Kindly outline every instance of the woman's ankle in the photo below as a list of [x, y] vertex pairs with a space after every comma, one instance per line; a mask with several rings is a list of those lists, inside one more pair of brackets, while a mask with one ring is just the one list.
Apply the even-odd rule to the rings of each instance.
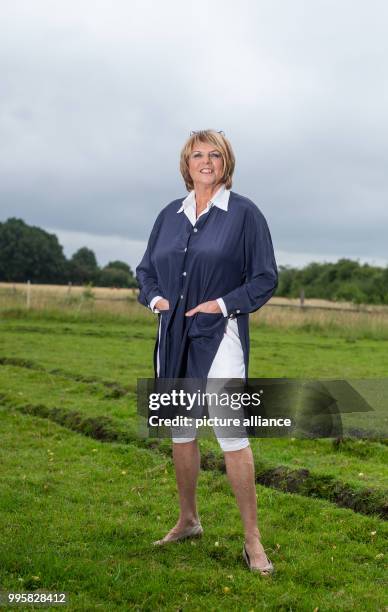
[[181, 525], [188, 526], [193, 526], [199, 523], [200, 521], [198, 514], [189, 514], [191, 515], [187, 515], [181, 516], [179, 517], [178, 521]]
[[253, 541], [258, 539], [261, 540], [261, 535], [259, 529], [256, 527], [250, 529], [245, 531], [245, 541], [248, 542]]

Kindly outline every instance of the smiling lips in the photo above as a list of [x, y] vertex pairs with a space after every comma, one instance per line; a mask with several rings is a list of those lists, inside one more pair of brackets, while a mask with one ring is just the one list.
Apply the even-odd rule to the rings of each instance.
[[209, 174], [213, 172], [213, 170], [209, 169], [203, 169], [199, 171], [202, 173], [204, 173]]

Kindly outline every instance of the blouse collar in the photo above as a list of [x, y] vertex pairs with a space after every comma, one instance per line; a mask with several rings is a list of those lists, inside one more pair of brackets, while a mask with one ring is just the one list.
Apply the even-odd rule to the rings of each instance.
[[[214, 205], [220, 208], [226, 212], [228, 209], [228, 205], [230, 193], [230, 190], [226, 189], [224, 184], [222, 184], [207, 205]], [[196, 204], [195, 199], [195, 192], [193, 189], [183, 201], [182, 206], [178, 209], [177, 214], [185, 210], [190, 207], [195, 207]]]

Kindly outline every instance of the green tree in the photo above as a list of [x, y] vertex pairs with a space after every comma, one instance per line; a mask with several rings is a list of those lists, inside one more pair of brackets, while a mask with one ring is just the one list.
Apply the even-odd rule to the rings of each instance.
[[5, 222], [0, 224], [0, 279], [4, 281], [24, 282], [28, 280], [41, 283], [63, 283], [65, 279], [66, 267], [66, 259], [63, 253], [63, 247], [59, 244], [57, 236], [49, 233], [38, 227], [28, 225], [22, 219], [10, 218]]
[[[130, 266], [125, 262], [119, 260], [115, 260], [107, 264], [100, 273], [99, 282], [102, 286], [131, 287], [137, 287], [137, 282], [132, 270]], [[115, 274], [115, 271], [120, 271], [125, 273], [125, 277], [122, 275]], [[107, 274], [104, 271], [109, 270]]]
[[68, 270], [68, 274], [69, 280], [75, 284], [94, 283], [98, 280], [99, 270], [95, 254], [92, 250], [86, 247], [82, 247], [75, 252], [69, 261]]
[[279, 284], [276, 293], [285, 297], [291, 297], [292, 291], [292, 287], [294, 276], [295, 270], [287, 266], [279, 266]]
[[339, 288], [334, 296], [334, 299], [340, 301], [349, 301], [358, 304], [364, 303], [368, 301], [367, 295], [363, 292], [357, 284], [353, 282], [347, 281], [342, 284]]
[[130, 276], [127, 272], [122, 269], [107, 266], [100, 271], [98, 282], [99, 286], [110, 287], [126, 288], [130, 287]]
[[115, 260], [115, 261], [110, 262], [104, 267], [107, 268], [113, 268], [120, 269], [128, 273], [128, 274], [132, 274], [132, 271], [129, 265], [125, 262], [119, 260]]

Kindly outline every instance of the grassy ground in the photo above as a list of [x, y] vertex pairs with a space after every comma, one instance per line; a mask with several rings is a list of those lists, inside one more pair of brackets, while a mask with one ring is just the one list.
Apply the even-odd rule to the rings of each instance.
[[[319, 493], [292, 494], [258, 484], [259, 518], [265, 546], [278, 571], [272, 579], [263, 580], [245, 570], [241, 554], [243, 540], [238, 510], [225, 475], [218, 468], [201, 471], [198, 498], [205, 535], [201, 541], [180, 543], [158, 551], [150, 544], [169, 529], [177, 518], [176, 488], [168, 441], [155, 449], [146, 448], [136, 434], [135, 403], [136, 378], [152, 375], [151, 359], [155, 330], [153, 318], [135, 314], [131, 322], [112, 317], [49, 317], [31, 312], [28, 316], [4, 316], [1, 322], [0, 354], [1, 432], [0, 459], [1, 490], [0, 503], [0, 589], [24, 591], [39, 589], [69, 592], [69, 610], [159, 610], [384, 610], [387, 600], [384, 580], [386, 524], [376, 513], [363, 514], [336, 505]], [[351, 339], [347, 334], [317, 334], [300, 330], [253, 326], [250, 376], [326, 376], [354, 378], [384, 378], [388, 364], [387, 341], [370, 338]], [[257, 465], [269, 469], [281, 465], [290, 470], [308, 469], [313, 479], [332, 479], [361, 492], [371, 488], [383, 495], [387, 474], [387, 446], [381, 442], [353, 441], [334, 447], [331, 440], [265, 440], [251, 440]], [[89, 417], [110, 418], [112, 428], [126, 433], [122, 443], [97, 441], [84, 425]], [[201, 440], [202, 455], [223, 458], [215, 440]], [[78, 419], [66, 420], [67, 414], [78, 414]]]

